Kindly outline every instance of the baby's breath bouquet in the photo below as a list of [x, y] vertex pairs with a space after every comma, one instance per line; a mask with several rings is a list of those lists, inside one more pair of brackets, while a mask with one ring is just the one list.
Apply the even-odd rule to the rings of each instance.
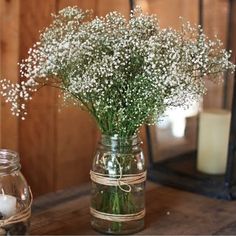
[[69, 7], [60, 11], [58, 15], [54, 15], [54, 22], [41, 33], [40, 40], [29, 51], [29, 57], [20, 64], [21, 74], [27, 80], [13, 86], [10, 81], [1, 80], [1, 93], [12, 105], [12, 114], [26, 116], [24, 102], [31, 98], [31, 94], [41, 86], [50, 85], [58, 87], [63, 91], [65, 99], [71, 99], [77, 104], [87, 110], [94, 118], [103, 134], [127, 137], [134, 135], [143, 124], [152, 124], [156, 122], [157, 118], [167, 107], [183, 105], [187, 106], [193, 101], [197, 100], [205, 93], [205, 77], [211, 75], [212, 79], [218, 79], [226, 69], [234, 71], [234, 66], [229, 60], [230, 54], [222, 48], [222, 44], [218, 39], [211, 41], [204, 35], [200, 27], [191, 27], [189, 23], [183, 23], [181, 31], [177, 31], [171, 28], [161, 29], [155, 16], [143, 14], [139, 8], [132, 12], [129, 21], [119, 13], [112, 12], [105, 16], [90, 20], [90, 11], [83, 11], [75, 7]]
[[[60, 88], [64, 95], [65, 100], [72, 101], [90, 113], [95, 120], [103, 135], [127, 139], [135, 135], [143, 124], [154, 124], [159, 116], [168, 108], [176, 106], [187, 106], [201, 97], [206, 92], [205, 83], [206, 78], [217, 81], [222, 77], [222, 73], [227, 70], [234, 71], [235, 67], [229, 60], [231, 54], [222, 48], [222, 44], [217, 38], [209, 40], [198, 25], [193, 27], [188, 23], [180, 21], [182, 26], [180, 31], [171, 28], [161, 29], [155, 16], [144, 14], [138, 7], [131, 13], [129, 21], [118, 12], [112, 12], [103, 17], [90, 18], [90, 11], [83, 11], [75, 7], [69, 7], [59, 11], [59, 15], [54, 15], [53, 23], [41, 33], [39, 41], [29, 51], [29, 56], [20, 64], [21, 76], [25, 78], [20, 84], [12, 85], [10, 81], [1, 80], [1, 93], [12, 106], [12, 111], [14, 115], [25, 117], [26, 111], [24, 102], [31, 98], [33, 92], [42, 86], [48, 85]], [[109, 189], [101, 198], [101, 207], [96, 209], [111, 214], [131, 214], [136, 212], [136, 207], [132, 201], [132, 192], [123, 191], [116, 186]], [[116, 158], [116, 164], [121, 180], [122, 174], [118, 170], [128, 170], [129, 159], [122, 155]], [[122, 225], [121, 221], [112, 223], [110, 232], [121, 232]], [[103, 161], [109, 165], [112, 155], [110, 155], [110, 159], [103, 157]]]

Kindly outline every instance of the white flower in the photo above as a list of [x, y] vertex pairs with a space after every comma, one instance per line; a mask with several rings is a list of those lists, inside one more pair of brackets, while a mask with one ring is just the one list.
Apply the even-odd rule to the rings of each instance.
[[234, 71], [235, 67], [229, 60], [231, 54], [222, 48], [222, 43], [217, 39], [213, 41], [209, 40], [198, 26], [192, 27], [189, 22], [182, 24], [182, 31], [177, 31], [170, 28], [161, 29], [155, 16], [143, 14], [140, 8], [136, 8], [128, 21], [120, 13], [112, 12], [104, 17], [98, 17], [88, 21], [89, 11], [84, 12], [76, 7], [69, 7], [60, 11], [58, 15], [54, 15], [54, 22], [40, 35], [40, 40], [28, 51], [29, 56], [20, 65], [21, 76], [26, 78], [26, 82], [12, 87], [10, 82], [6, 80], [1, 81], [1, 93], [12, 106], [12, 110], [15, 115], [19, 115], [26, 107], [19, 105], [19, 98], [25, 100], [31, 99], [31, 94], [40, 86], [48, 85], [59, 86], [63, 91], [65, 99], [71, 99], [88, 110], [94, 117], [103, 133], [110, 134], [133, 135], [142, 124], [151, 124], [155, 122], [157, 117], [169, 106], [188, 105], [192, 102], [199, 99], [205, 92], [205, 76], [210, 75], [216, 79], [226, 70]]

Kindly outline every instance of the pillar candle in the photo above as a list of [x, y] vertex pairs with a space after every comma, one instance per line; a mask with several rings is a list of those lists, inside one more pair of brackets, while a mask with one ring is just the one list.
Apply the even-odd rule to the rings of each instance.
[[230, 111], [219, 109], [206, 110], [200, 113], [199, 124], [198, 145], [197, 168], [200, 171], [209, 174], [224, 174], [226, 170], [227, 156], [230, 125], [231, 114]]

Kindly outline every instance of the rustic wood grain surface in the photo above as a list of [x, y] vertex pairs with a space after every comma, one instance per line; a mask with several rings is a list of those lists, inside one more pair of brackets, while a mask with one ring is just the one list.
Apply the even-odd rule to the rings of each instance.
[[[145, 235], [217, 235], [236, 234], [236, 201], [231, 202], [227, 201], [212, 199], [202, 196], [151, 183], [147, 183], [146, 200], [147, 211], [146, 220], [146, 226], [144, 230], [138, 234]], [[89, 194], [90, 188], [88, 184], [81, 187], [46, 195], [35, 200], [33, 207], [33, 211], [31, 223], [31, 234], [44, 235], [94, 235], [99, 234], [90, 227], [89, 202]]]

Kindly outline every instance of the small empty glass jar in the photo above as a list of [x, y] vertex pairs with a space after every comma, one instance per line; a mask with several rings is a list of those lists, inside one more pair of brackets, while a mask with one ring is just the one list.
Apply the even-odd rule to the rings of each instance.
[[0, 235], [25, 235], [29, 233], [29, 220], [31, 212], [32, 195], [28, 185], [24, 177], [20, 171], [21, 166], [19, 157], [17, 153], [13, 151], [4, 149], [0, 149]]

